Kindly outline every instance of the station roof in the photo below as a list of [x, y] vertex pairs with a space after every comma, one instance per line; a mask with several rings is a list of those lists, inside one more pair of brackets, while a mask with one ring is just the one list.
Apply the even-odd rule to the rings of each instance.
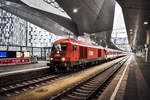
[[[100, 37], [102, 33], [106, 34], [106, 36], [105, 41], [110, 45], [111, 45], [110, 40], [111, 35], [113, 26], [114, 12], [115, 4], [115, 0], [64, 0], [40, 0], [37, 3], [36, 0], [25, 0], [8, 0], [6, 1], [11, 1], [20, 4], [24, 3], [25, 5], [20, 6], [20, 10], [21, 8], [26, 10], [31, 9], [31, 7], [35, 8], [36, 9], [32, 9], [33, 13], [35, 11], [37, 15], [35, 15], [35, 17], [39, 16], [43, 17], [43, 20], [39, 19], [45, 23], [44, 19], [46, 19], [42, 16], [46, 16], [47, 19], [48, 17], [47, 23], [46, 25], [42, 24], [38, 25], [41, 26], [46, 29], [50, 31], [53, 29], [49, 29], [48, 26], [49, 25], [48, 21], [49, 20], [51, 19], [56, 22], [70, 30], [77, 35], [80, 35], [85, 32], [89, 34], [95, 33], [100, 34], [96, 35], [97, 39], [98, 40], [102, 39]], [[129, 42], [132, 48], [134, 48], [138, 49], [143, 47], [146, 42], [146, 31], [149, 29], [150, 25], [150, 1], [148, 0], [116, 0], [120, 5], [122, 7], [125, 20], [125, 22], [127, 30]], [[35, 6], [35, 5], [40, 6], [44, 6], [43, 4], [51, 6], [54, 2], [58, 4], [58, 7], [54, 7], [62, 10], [62, 12], [65, 11], [65, 16], [69, 16], [67, 19], [63, 17], [59, 17], [53, 14], [49, 14], [47, 13], [49, 9], [46, 9], [46, 11], [43, 7], [39, 7], [37, 10]], [[34, 23], [38, 24], [36, 19], [35, 21], [34, 19]], [[41, 13], [39, 10], [39, 8], [42, 8], [42, 9]], [[15, 7], [19, 7], [19, 6], [12, 6], [13, 8]], [[27, 9], [26, 5], [30, 6]], [[43, 2], [42, 4], [39, 4], [39, 2]], [[14, 11], [18, 9], [16, 8], [16, 9]], [[42, 12], [42, 11], [44, 11], [46, 12]], [[70, 16], [71, 19], [69, 19]], [[55, 32], [58, 33], [60, 32]]]
[[150, 27], [150, 0], [117, 0], [117, 1], [120, 5], [122, 7], [125, 20], [125, 22], [127, 30], [129, 42], [133, 50], [134, 49], [138, 49], [143, 48], [146, 43], [146, 32]]

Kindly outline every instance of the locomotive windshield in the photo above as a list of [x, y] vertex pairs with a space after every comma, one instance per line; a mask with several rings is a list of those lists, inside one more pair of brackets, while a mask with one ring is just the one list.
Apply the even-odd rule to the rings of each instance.
[[52, 48], [52, 51], [58, 50], [59, 51], [65, 51], [67, 47], [67, 44], [54, 44]]

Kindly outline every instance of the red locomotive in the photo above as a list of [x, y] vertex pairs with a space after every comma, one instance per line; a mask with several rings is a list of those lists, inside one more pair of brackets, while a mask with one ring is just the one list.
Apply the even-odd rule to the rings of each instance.
[[122, 52], [119, 51], [110, 49], [106, 49], [100, 46], [96, 46], [91, 44], [79, 41], [72, 39], [63, 39], [55, 41], [51, 51], [50, 60], [50, 64], [47, 64], [51, 67], [49, 68], [53, 68], [57, 71], [58, 70], [66, 70], [68, 71], [82, 66], [78, 66], [80, 65], [95, 64], [101, 63], [100, 62], [105, 60], [107, 59], [111, 59], [117, 56]]

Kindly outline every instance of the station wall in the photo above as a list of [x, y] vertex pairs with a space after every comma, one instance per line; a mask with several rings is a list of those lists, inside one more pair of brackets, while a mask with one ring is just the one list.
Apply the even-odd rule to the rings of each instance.
[[25, 46], [42, 47], [49, 47], [51, 46], [53, 41], [55, 40], [56, 36], [53, 34], [45, 30], [40, 28], [40, 27], [34, 25], [29, 22], [26, 21], [12, 14], [0, 9], [0, 45], [14, 45]]

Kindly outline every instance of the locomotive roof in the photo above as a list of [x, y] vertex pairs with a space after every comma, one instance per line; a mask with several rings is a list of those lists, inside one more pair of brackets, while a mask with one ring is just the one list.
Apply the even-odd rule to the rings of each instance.
[[61, 39], [54, 42], [54, 44], [59, 44], [64, 43], [65, 44], [70, 43], [74, 45], [86, 46], [86, 47], [99, 48], [104, 49], [110, 51], [115, 51], [118, 52], [116, 51], [121, 52], [123, 51], [111, 49], [109, 48], [105, 48], [101, 46], [96, 46], [92, 44], [80, 41], [70, 38], [67, 39]]
[[97, 48], [105, 48], [101, 46], [96, 46], [92, 44], [80, 41], [74, 39], [68, 38], [70, 39], [61, 39], [54, 42], [54, 44], [58, 44], [65, 43], [63, 44], [67, 43], [71, 43], [71, 44], [83, 46]]
[[68, 38], [70, 39], [61, 39], [54, 42], [54, 44], [66, 43], [77, 44], [75, 45], [79, 44], [91, 46], [95, 46], [92, 44], [80, 41], [74, 40], [76, 39], [72, 39]]

